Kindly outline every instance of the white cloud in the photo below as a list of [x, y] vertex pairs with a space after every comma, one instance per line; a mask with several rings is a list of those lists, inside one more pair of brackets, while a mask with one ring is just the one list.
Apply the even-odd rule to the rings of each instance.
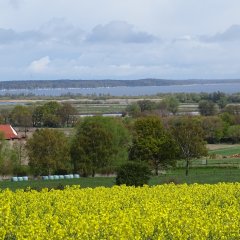
[[51, 63], [49, 56], [45, 56], [45, 57], [39, 59], [32, 62], [31, 63], [28, 68], [31, 72], [38, 73], [44, 73], [48, 68], [50, 61]]
[[233, 41], [240, 41], [240, 25], [236, 24], [231, 26], [223, 32], [215, 34], [216, 35], [210, 36], [202, 36], [200, 39], [204, 41], [215, 42]]
[[78, 27], [76, 27], [72, 24], [67, 21], [63, 18], [54, 18], [41, 25], [41, 26], [38, 31], [48, 37], [48, 39], [58, 42], [79, 44], [80, 42], [84, 40], [84, 31]]
[[44, 39], [45, 37], [43, 34], [37, 31], [31, 31], [17, 32], [12, 29], [6, 29], [0, 28], [0, 44], [10, 44], [13, 42], [18, 42], [35, 41], [39, 41]]
[[146, 32], [138, 31], [133, 28], [135, 27], [131, 25], [126, 22], [122, 21], [113, 21], [105, 25], [98, 25], [93, 29], [91, 33], [88, 37], [87, 39], [88, 41], [97, 42], [116, 42], [135, 43], [144, 43], [151, 42], [157, 39], [156, 37]]

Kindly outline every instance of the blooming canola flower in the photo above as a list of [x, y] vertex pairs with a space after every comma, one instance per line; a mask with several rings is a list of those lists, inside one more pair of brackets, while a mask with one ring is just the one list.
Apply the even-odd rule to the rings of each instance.
[[13, 192], [7, 189], [0, 191], [0, 239], [54, 239], [59, 240], [64, 239], [147, 239], [214, 239], [240, 239], [240, 183], [220, 183], [215, 185], [187, 184], [180, 185], [168, 184], [149, 187], [150, 186], [139, 187], [115, 186], [111, 188], [99, 187], [94, 189], [88, 188], [81, 188], [77, 186], [67, 187], [63, 190], [52, 190], [44, 189], [39, 192], [35, 190], [24, 191], [20, 190]]

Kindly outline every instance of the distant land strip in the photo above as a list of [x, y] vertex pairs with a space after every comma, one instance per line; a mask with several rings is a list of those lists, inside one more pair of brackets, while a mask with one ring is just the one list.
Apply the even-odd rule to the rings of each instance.
[[124, 86], [128, 87], [147, 86], [161, 86], [180, 85], [203, 84], [212, 84], [235, 83], [240, 83], [240, 79], [225, 79], [221, 80], [217, 79], [199, 80], [201, 79], [195, 80], [176, 80], [156, 79], [148, 78], [150, 79], [126, 80], [72, 80], [68, 79], [56, 80], [23, 80], [1, 81], [0, 84], [0, 90], [7, 89], [5, 90], [14, 89], [36, 89], [36, 88], [40, 89], [49, 88], [47, 89], [56, 88], [88, 88], [109, 87], [117, 87]]

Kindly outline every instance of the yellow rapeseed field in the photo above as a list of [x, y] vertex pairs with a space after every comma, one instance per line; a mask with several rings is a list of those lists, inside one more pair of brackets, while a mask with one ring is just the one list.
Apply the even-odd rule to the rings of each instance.
[[0, 192], [0, 239], [17, 240], [28, 239], [65, 239], [116, 239], [176, 239], [180, 240], [191, 239], [206, 239], [227, 240], [240, 239], [240, 183], [220, 183], [215, 185], [202, 185], [198, 184], [188, 185], [179, 185], [169, 184], [151, 187], [147, 186], [137, 188], [124, 186], [108, 188], [101, 187], [93, 189], [89, 188], [83, 189], [77, 186], [67, 187], [64, 191], [43, 189], [40, 193], [34, 190], [27, 191], [19, 190], [15, 192], [4, 190]]

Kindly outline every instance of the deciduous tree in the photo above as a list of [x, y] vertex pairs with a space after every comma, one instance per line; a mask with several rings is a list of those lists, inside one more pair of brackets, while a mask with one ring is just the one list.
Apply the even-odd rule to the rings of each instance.
[[68, 170], [70, 166], [69, 147], [68, 140], [66, 136], [61, 132], [57, 130], [49, 129], [41, 129], [36, 131], [33, 135], [27, 142], [26, 147], [29, 159], [29, 165], [35, 175], [48, 174], [52, 174], [59, 170]]
[[26, 137], [26, 132], [28, 127], [32, 126], [32, 113], [30, 109], [30, 108], [20, 105], [16, 105], [11, 112], [10, 116], [11, 120], [11, 123], [15, 126], [24, 127], [25, 135]]
[[176, 141], [179, 148], [179, 157], [185, 160], [186, 162], [186, 175], [188, 175], [190, 162], [192, 159], [201, 157], [207, 155], [207, 151], [206, 144], [204, 140], [204, 132], [199, 122], [190, 117], [182, 117], [184, 118], [179, 118], [174, 121], [172, 127], [172, 131], [175, 141]]
[[212, 101], [205, 100], [201, 100], [199, 103], [198, 107], [199, 109], [200, 114], [206, 116], [210, 116], [215, 115], [219, 112], [219, 108], [217, 104]]
[[96, 171], [100, 168], [103, 168], [111, 165], [113, 160], [116, 160], [116, 158], [126, 147], [127, 142], [129, 137], [123, 125], [119, 123], [117, 119], [110, 118], [106, 117], [90, 117], [86, 118], [78, 125], [76, 134], [73, 140], [71, 147], [71, 155], [73, 166], [75, 171], [80, 171], [87, 176], [90, 171], [92, 176], [95, 176]]
[[113, 147], [112, 138], [113, 140], [112, 134], [102, 123], [100, 119], [93, 117], [95, 118], [87, 118], [78, 126], [77, 133], [72, 143], [71, 150], [71, 156], [73, 164], [74, 171], [81, 171], [84, 175], [88, 175], [89, 170], [94, 178], [97, 169], [103, 167], [108, 166], [110, 161], [110, 157], [114, 154], [112, 149]]
[[169, 165], [173, 165], [175, 161], [174, 162], [177, 152], [177, 147], [175, 142], [170, 133], [164, 129], [161, 121], [159, 117], [153, 116], [149, 116], [136, 120], [134, 127], [134, 132], [132, 145], [129, 151], [129, 159], [135, 161], [144, 161], [149, 163], [154, 169], [157, 176], [160, 168]]
[[225, 127], [226, 123], [225, 125], [223, 121], [220, 117], [216, 116], [210, 116], [206, 117], [203, 117], [202, 120], [202, 127], [204, 131], [205, 135], [205, 139], [206, 139], [208, 143], [215, 143], [219, 142], [224, 135]]
[[77, 113], [77, 109], [70, 104], [71, 103], [65, 102], [63, 102], [59, 110], [58, 114], [60, 117], [61, 121], [61, 125], [64, 126], [72, 126], [75, 122], [76, 119], [75, 116]]

